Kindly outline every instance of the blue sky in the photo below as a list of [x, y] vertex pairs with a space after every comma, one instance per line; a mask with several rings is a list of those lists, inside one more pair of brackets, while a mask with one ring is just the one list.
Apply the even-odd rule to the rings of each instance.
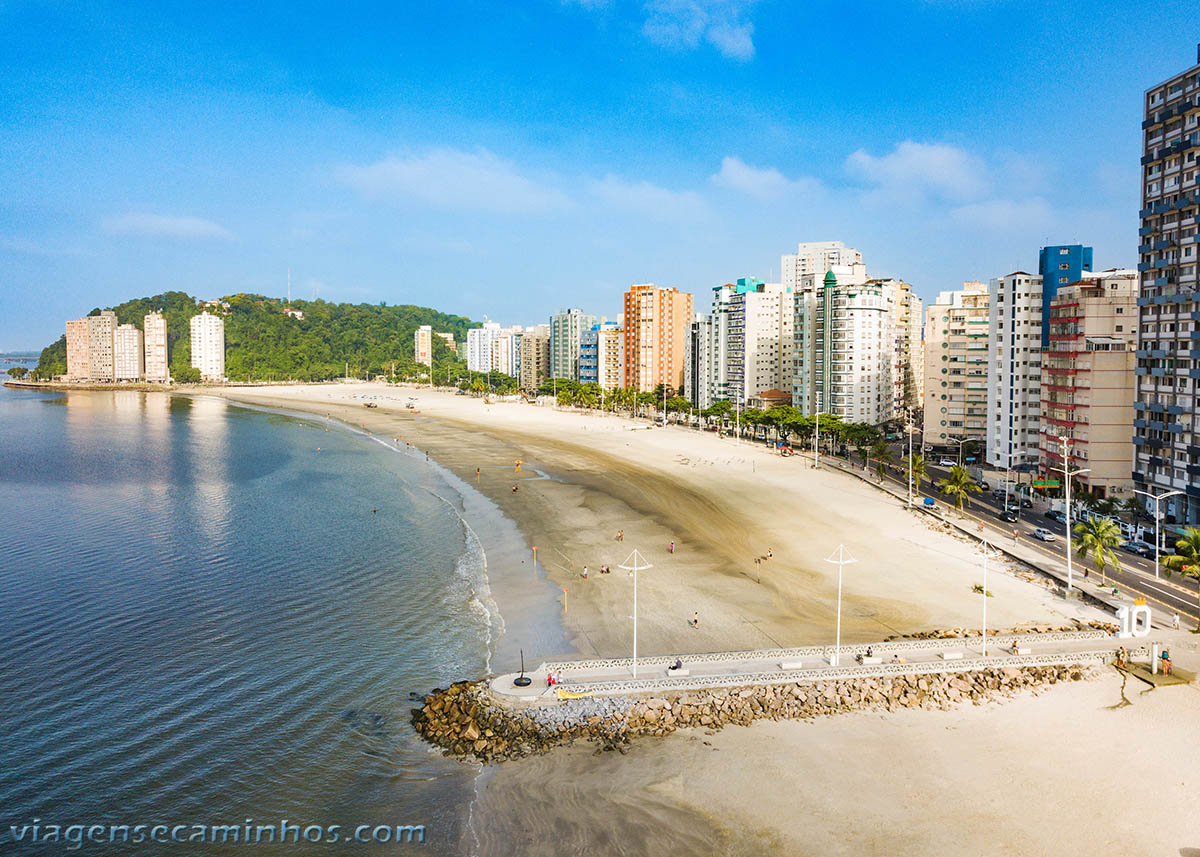
[[1089, 242], [1099, 268], [1136, 263], [1140, 98], [1145, 88], [1194, 63], [1200, 35], [1194, 1], [1163, 0], [1147, 15], [1135, 3], [992, 0], [757, 0], [525, 0], [503, 3], [218, 3], [116, 4], [0, 0], [0, 350], [42, 346], [61, 334], [63, 320], [135, 296], [177, 288], [204, 297], [246, 291], [283, 295], [291, 268], [294, 296], [361, 302], [416, 303], [507, 323], [533, 323], [568, 304], [613, 317], [628, 283], [653, 281], [693, 291], [704, 309], [712, 286], [745, 274], [777, 279], [780, 256], [800, 241], [840, 239], [862, 250], [871, 274], [904, 277], [925, 297], [960, 283], [1034, 266], [1043, 243]]

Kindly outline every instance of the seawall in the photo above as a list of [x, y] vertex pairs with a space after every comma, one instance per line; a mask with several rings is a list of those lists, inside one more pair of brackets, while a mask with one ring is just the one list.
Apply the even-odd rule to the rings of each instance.
[[490, 694], [488, 681], [465, 681], [431, 692], [420, 709], [413, 709], [413, 725], [421, 736], [451, 755], [491, 762], [537, 754], [582, 739], [593, 740], [603, 749], [623, 749], [635, 736], [664, 736], [682, 728], [720, 729], [728, 725], [746, 726], [758, 719], [806, 719], [855, 711], [894, 711], [900, 709], [943, 709], [966, 703], [978, 705], [1064, 682], [1080, 681], [1096, 674], [1100, 667], [1095, 661], [1087, 665], [1005, 666], [945, 673], [910, 673], [756, 686], [726, 687], [646, 695], [608, 696], [565, 700], [557, 706], [516, 708], [497, 702]]

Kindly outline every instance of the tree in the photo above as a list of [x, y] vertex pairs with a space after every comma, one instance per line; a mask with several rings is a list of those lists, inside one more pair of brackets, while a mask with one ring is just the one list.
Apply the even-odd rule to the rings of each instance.
[[202, 379], [201, 374], [199, 369], [189, 366], [183, 366], [172, 370], [171, 375], [175, 382], [180, 383], [199, 383]]
[[[864, 470], [867, 466], [868, 452], [874, 443], [881, 437], [877, 428], [865, 422], [851, 423], [845, 427], [845, 439], [856, 449], [863, 461]], [[824, 421], [821, 426], [824, 428]]]
[[1105, 582], [1105, 569], [1110, 566], [1116, 570], [1120, 570], [1120, 562], [1116, 552], [1123, 541], [1119, 526], [1111, 520], [1092, 514], [1085, 520], [1079, 521], [1073, 528], [1074, 535], [1072, 543], [1080, 559], [1086, 559], [1091, 552], [1094, 567], [1101, 576], [1102, 583]]
[[906, 457], [903, 462], [906, 469], [906, 473], [910, 471], [913, 482], [914, 491], [920, 494], [922, 482], [929, 480], [928, 463], [923, 454], [915, 454], [910, 458]]
[[953, 500], [958, 511], [962, 512], [964, 504], [969, 501], [969, 494], [981, 492], [981, 488], [970, 476], [964, 467], [956, 465], [951, 468], [947, 477], [938, 481], [937, 485], [941, 492]]
[[24, 367], [12, 367], [7, 370], [7, 374], [14, 379], [22, 378], [30, 371]]
[[[1165, 558], [1162, 563], [1171, 570], [1178, 570], [1185, 576], [1200, 579], [1200, 528], [1190, 527], [1184, 530], [1184, 535], [1176, 541], [1175, 553]], [[1196, 629], [1200, 632], [1200, 623]]]
[[894, 462], [894, 455], [890, 446], [886, 441], [881, 438], [872, 443], [870, 454], [871, 458], [875, 463], [876, 474], [879, 482], [882, 482], [886, 473], [888, 466]]

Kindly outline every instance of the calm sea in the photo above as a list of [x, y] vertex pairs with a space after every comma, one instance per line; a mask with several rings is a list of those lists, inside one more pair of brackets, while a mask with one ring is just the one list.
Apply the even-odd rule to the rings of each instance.
[[[433, 752], [416, 737], [408, 722], [413, 694], [487, 672], [504, 628], [487, 582], [487, 571], [539, 609], [552, 601], [547, 587], [519, 563], [520, 538], [488, 502], [410, 449], [318, 420], [258, 412], [219, 401], [127, 392], [51, 394], [2, 389], [0, 400], [0, 852], [61, 853], [62, 845], [28, 843], [58, 824], [107, 826], [91, 839], [111, 839], [113, 825], [169, 825], [168, 837], [192, 836], [202, 826], [248, 825], [257, 844], [213, 844], [223, 833], [207, 830], [203, 843], [139, 844], [82, 842], [80, 853], [397, 853], [470, 854], [470, 811], [477, 771]], [[393, 837], [377, 826], [424, 825], [426, 845], [332, 843], [366, 824], [373, 838]], [[284, 819], [327, 841], [311, 844], [268, 845], [263, 825], [279, 828]], [[553, 652], [557, 632], [544, 628], [534, 645]]]

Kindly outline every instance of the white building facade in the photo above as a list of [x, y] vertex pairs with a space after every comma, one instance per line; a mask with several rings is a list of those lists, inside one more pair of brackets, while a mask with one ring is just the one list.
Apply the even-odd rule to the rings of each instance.
[[589, 331], [597, 322], [597, 318], [578, 308], [561, 310], [551, 316], [549, 322], [550, 329], [551, 377], [579, 380], [579, 367], [580, 347], [584, 332]]
[[1042, 372], [1042, 336], [1043, 300], [1042, 277], [1021, 271], [991, 280], [988, 330], [986, 459], [991, 466], [1001, 469], [1033, 467], [1038, 461]]
[[467, 333], [467, 367], [469, 371], [478, 372], [485, 372], [492, 371], [492, 340], [500, 335], [501, 328], [499, 324], [494, 322], [484, 322], [480, 328], [469, 329]]
[[961, 290], [942, 291], [926, 310], [925, 337], [925, 384], [923, 418], [923, 436], [926, 443], [938, 446], [957, 445], [958, 439], [973, 438], [985, 443], [987, 426], [989, 346], [989, 293], [987, 284], [975, 281], [964, 283]]
[[145, 373], [143, 332], [133, 324], [121, 324], [114, 329], [113, 360], [115, 381], [134, 381], [141, 380]]
[[162, 314], [157, 312], [147, 314], [144, 318], [143, 330], [144, 336], [144, 367], [146, 380], [150, 382], [165, 383], [169, 380], [169, 362], [166, 320]]
[[223, 319], [206, 311], [192, 317], [190, 324], [191, 352], [191, 365], [200, 371], [201, 377], [206, 380], [222, 380], [225, 375], [225, 340]]

